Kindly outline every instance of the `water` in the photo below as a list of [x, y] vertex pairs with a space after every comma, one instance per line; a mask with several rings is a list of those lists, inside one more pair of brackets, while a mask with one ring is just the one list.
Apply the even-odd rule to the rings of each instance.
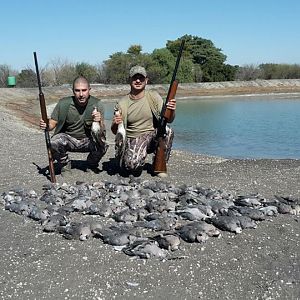
[[[188, 99], [177, 99], [177, 108], [175, 121], [172, 123], [175, 133], [173, 148], [187, 151], [199, 154], [204, 154], [220, 156], [228, 158], [271, 158], [275, 159], [286, 158], [300, 159], [300, 131], [298, 128], [300, 124], [300, 96], [275, 96], [247, 96], [215, 98]], [[107, 113], [112, 112], [112, 104], [108, 104], [106, 109]]]

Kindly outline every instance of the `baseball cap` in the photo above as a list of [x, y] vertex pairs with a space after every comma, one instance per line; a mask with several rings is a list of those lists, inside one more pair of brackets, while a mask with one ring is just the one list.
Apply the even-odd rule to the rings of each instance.
[[131, 68], [129, 73], [130, 77], [132, 77], [137, 74], [140, 74], [144, 76], [145, 77], [147, 77], [147, 73], [144, 67], [136, 65], [137, 66], [135, 66]]

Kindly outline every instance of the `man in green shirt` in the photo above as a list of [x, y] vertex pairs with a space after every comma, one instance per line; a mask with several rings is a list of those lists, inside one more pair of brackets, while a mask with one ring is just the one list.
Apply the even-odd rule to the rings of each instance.
[[[130, 93], [124, 97], [117, 103], [111, 127], [112, 132], [116, 135], [116, 155], [120, 162], [121, 167], [128, 171], [138, 175], [142, 172], [146, 157], [148, 153], [154, 153], [156, 149], [156, 142], [155, 140], [157, 128], [163, 104], [163, 100], [159, 94], [155, 91], [149, 91], [145, 89], [148, 82], [148, 78], [145, 68], [140, 66], [135, 66], [130, 69], [129, 75], [130, 79]], [[172, 129], [167, 126], [165, 141], [166, 147], [166, 161], [168, 160], [171, 150], [174, 133]], [[168, 101], [167, 108], [172, 111], [172, 116], [168, 122], [171, 123], [175, 116], [176, 102], [175, 98]], [[162, 177], [166, 177], [167, 173], [159, 173], [158, 176]], [[121, 131], [123, 128], [122, 139], [119, 138]]]
[[[87, 168], [97, 173], [99, 172], [98, 165], [101, 159], [106, 152], [108, 147], [106, 143], [106, 134], [104, 122], [104, 109], [99, 99], [90, 95], [90, 84], [84, 76], [78, 76], [73, 83], [73, 96], [64, 98], [60, 100], [55, 107], [48, 122], [48, 131], [55, 129], [54, 134], [51, 139], [51, 149], [54, 159], [57, 160], [62, 172], [71, 170], [71, 164], [67, 152], [89, 152], [87, 159]], [[46, 123], [41, 118], [40, 123], [40, 128], [46, 130]]]

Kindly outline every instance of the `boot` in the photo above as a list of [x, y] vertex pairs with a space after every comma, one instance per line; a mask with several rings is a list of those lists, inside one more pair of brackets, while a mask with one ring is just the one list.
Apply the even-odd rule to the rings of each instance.
[[60, 169], [62, 177], [64, 175], [62, 174], [71, 173], [72, 171], [72, 166], [71, 161], [69, 161], [66, 163], [60, 164]]
[[86, 172], [90, 172], [89, 173], [91, 172], [97, 174], [99, 174], [101, 171], [98, 164], [94, 164], [87, 162]]

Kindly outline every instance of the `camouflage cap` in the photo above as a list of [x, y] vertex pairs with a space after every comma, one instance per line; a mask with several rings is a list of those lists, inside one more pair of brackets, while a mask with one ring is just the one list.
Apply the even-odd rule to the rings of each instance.
[[145, 68], [141, 66], [135, 65], [137, 66], [135, 66], [130, 69], [129, 76], [132, 77], [137, 74], [140, 74], [144, 76], [145, 77], [147, 77], [147, 74]]

